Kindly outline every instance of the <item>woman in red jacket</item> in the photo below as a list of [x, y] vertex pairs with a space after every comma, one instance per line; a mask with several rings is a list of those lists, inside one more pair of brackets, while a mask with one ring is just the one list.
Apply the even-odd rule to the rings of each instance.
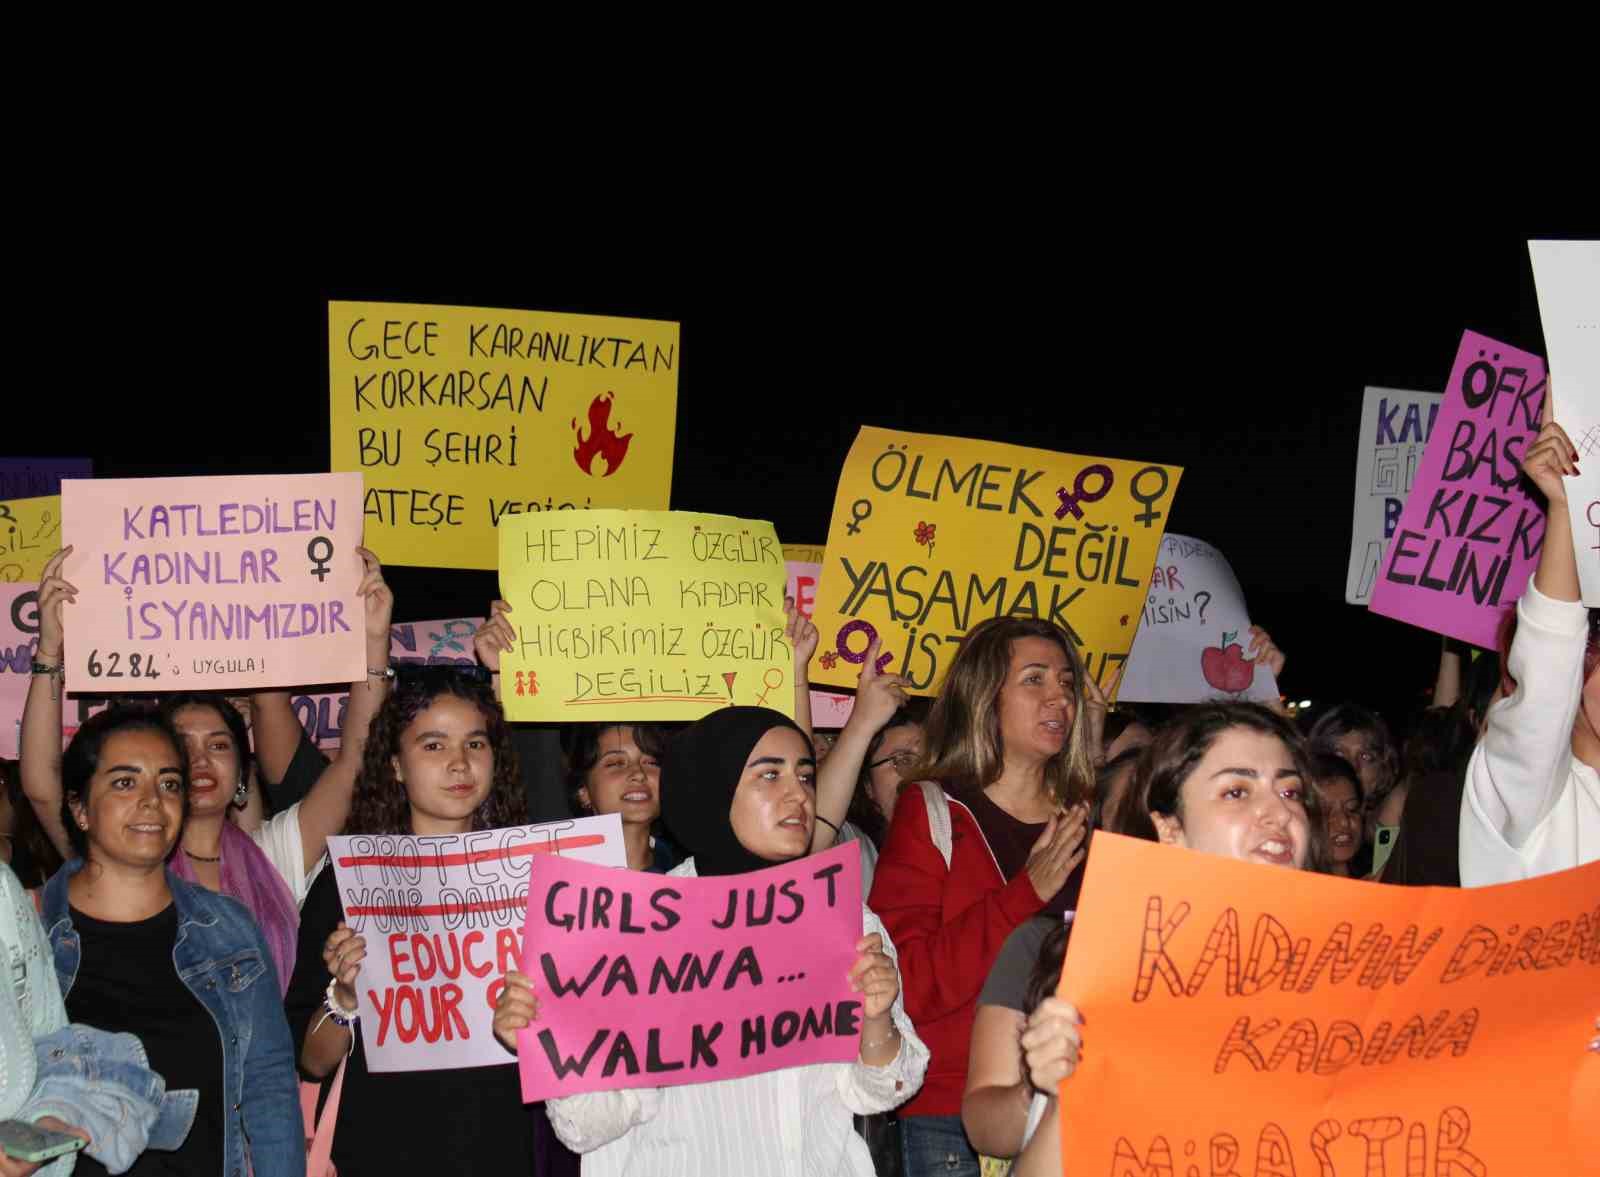
[[1045, 912], [1059, 917], [1076, 907], [1093, 776], [1085, 671], [1067, 632], [1047, 621], [1006, 616], [980, 623], [964, 640], [926, 725], [923, 762], [907, 774], [922, 785], [902, 791], [879, 861], [870, 900], [899, 950], [905, 1008], [933, 1056], [922, 1091], [902, 1109], [904, 1173], [979, 1174], [979, 1160], [964, 1136], [960, 1114], [977, 996], [1006, 938], [1022, 921]]

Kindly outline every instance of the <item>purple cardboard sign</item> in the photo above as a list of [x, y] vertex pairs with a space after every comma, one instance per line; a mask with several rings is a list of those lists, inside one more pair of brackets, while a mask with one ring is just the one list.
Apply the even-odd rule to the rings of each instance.
[[1545, 533], [1544, 506], [1529, 495], [1519, 467], [1524, 450], [1536, 438], [1548, 383], [1544, 359], [1470, 331], [1464, 334], [1415, 482], [1385, 553], [1369, 604], [1371, 611], [1494, 650], [1501, 619], [1522, 592], [1535, 565]]
[[52, 496], [60, 494], [60, 483], [63, 478], [92, 478], [92, 460], [88, 458], [41, 457], [37, 458], [0, 458], [0, 500]]

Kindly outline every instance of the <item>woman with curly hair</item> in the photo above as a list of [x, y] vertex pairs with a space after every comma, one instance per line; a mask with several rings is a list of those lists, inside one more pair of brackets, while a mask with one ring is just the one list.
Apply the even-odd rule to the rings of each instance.
[[[356, 1024], [357, 984], [368, 942], [345, 925], [332, 871], [324, 871], [312, 886], [302, 909], [298, 957], [286, 1004], [303, 1074], [326, 1082], [348, 1055], [335, 1127], [332, 1160], [342, 1177], [409, 1172], [491, 1172], [508, 1165], [524, 1171], [536, 1150], [535, 1119], [543, 1108], [522, 1105], [516, 1068], [501, 1065], [447, 1070], [370, 1073]], [[524, 824], [526, 801], [505, 719], [486, 685], [447, 668], [400, 673], [394, 690], [373, 722], [347, 828], [348, 835], [447, 835]]]

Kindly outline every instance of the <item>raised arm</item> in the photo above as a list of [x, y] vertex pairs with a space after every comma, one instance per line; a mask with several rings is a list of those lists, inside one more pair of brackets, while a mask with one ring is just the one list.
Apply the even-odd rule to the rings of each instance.
[[[1564, 478], [1577, 473], [1576, 452], [1564, 430], [1553, 421], [1550, 397], [1547, 393], [1541, 431], [1524, 456], [1523, 471], [1547, 499], [1546, 527], [1536, 571], [1518, 606], [1518, 626], [1506, 663], [1517, 690], [1489, 711], [1484, 737], [1469, 766], [1462, 830], [1474, 815], [1513, 848], [1525, 843], [1567, 787], [1572, 751], [1572, 732], [1581, 694], [1587, 613], [1582, 604]], [[1463, 882], [1471, 885], [1469, 856], [1463, 856]]]
[[784, 607], [786, 618], [785, 636], [793, 651], [794, 700], [794, 720], [809, 739], [813, 739], [813, 719], [810, 702], [809, 663], [818, 643], [818, 632], [812, 621], [801, 614], [793, 598], [785, 598]]
[[879, 673], [876, 666], [879, 648], [878, 638], [874, 637], [867, 650], [860, 674], [854, 706], [829, 755], [818, 770], [816, 812], [820, 820], [814, 824], [812, 851], [817, 852], [831, 847], [836, 840], [837, 828], [845, 819], [872, 739], [907, 701], [908, 681], [899, 675]]
[[500, 654], [514, 651], [515, 631], [507, 616], [511, 611], [511, 606], [503, 600], [495, 600], [490, 603], [489, 617], [474, 635], [473, 644], [475, 653], [480, 664], [490, 672], [492, 692], [497, 699], [501, 699]]
[[57, 551], [43, 568], [38, 594], [39, 635], [34, 660], [37, 668], [31, 679], [23, 711], [20, 734], [20, 776], [22, 788], [51, 843], [66, 858], [75, 857], [61, 818], [62, 792], [61, 769], [64, 685], [64, 606], [76, 598], [77, 589], [61, 576], [61, 567], [72, 550], [70, 546]]
[[303, 797], [285, 795], [281, 787], [287, 776], [299, 746], [304, 729], [295, 715], [289, 690], [258, 691], [250, 697], [252, 742], [261, 785], [269, 796], [275, 811], [282, 811]]
[[1441, 652], [1432, 699], [1432, 706], [1446, 708], [1454, 706], [1461, 697], [1462, 683], [1462, 663], [1461, 644], [1445, 635], [1441, 641]]
[[340, 832], [347, 820], [356, 780], [359, 774], [370, 725], [387, 695], [389, 685], [388, 666], [393, 595], [385, 582], [376, 556], [365, 547], [356, 549], [364, 565], [364, 575], [358, 591], [364, 602], [367, 672], [363, 680], [352, 683], [340, 750], [300, 805], [298, 814], [305, 869], [308, 873], [325, 853], [327, 838]]

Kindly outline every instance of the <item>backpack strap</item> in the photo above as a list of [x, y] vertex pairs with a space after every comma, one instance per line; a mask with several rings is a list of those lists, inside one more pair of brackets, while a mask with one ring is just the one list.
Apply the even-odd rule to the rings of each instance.
[[922, 781], [917, 783], [922, 792], [926, 807], [931, 836], [934, 844], [940, 851], [948, 870], [951, 863], [953, 846], [951, 813], [947, 796], [936, 782]]

